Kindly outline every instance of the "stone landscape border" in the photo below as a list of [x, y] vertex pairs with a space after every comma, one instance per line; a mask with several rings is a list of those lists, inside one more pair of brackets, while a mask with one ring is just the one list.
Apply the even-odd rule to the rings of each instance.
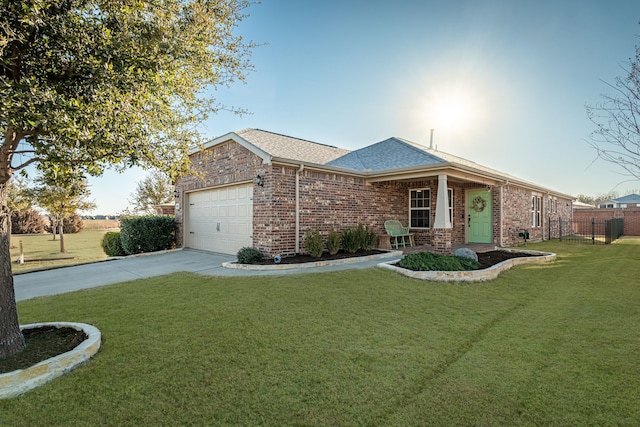
[[83, 323], [61, 322], [45, 322], [22, 325], [20, 330], [51, 326], [59, 328], [68, 327], [84, 332], [87, 336], [85, 340], [72, 350], [51, 358], [25, 369], [0, 374], [0, 399], [17, 397], [58, 377], [74, 369], [84, 363], [97, 353], [101, 345], [101, 333], [96, 327]]
[[387, 258], [392, 257], [402, 256], [403, 252], [401, 251], [389, 251], [384, 253], [359, 257], [355, 257], [331, 260], [303, 263], [293, 264], [272, 264], [268, 265], [256, 264], [240, 264], [236, 262], [223, 262], [222, 267], [229, 268], [247, 270], [285, 270], [302, 269], [346, 264]]
[[509, 259], [488, 268], [480, 270], [460, 271], [415, 271], [402, 268], [394, 265], [398, 260], [394, 260], [377, 264], [378, 267], [396, 272], [407, 277], [423, 280], [433, 281], [459, 282], [463, 281], [476, 282], [492, 280], [498, 277], [500, 273], [514, 266], [527, 263], [540, 264], [552, 262], [557, 258], [555, 253], [524, 250], [500, 249], [495, 249], [507, 252], [516, 252], [520, 253], [531, 254], [531, 257], [520, 257]]

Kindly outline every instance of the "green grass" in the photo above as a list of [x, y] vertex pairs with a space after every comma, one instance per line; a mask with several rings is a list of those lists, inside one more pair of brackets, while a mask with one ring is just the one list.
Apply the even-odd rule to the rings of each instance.
[[[58, 236], [54, 242], [51, 234], [12, 235], [11, 240], [12, 248], [10, 252], [12, 261], [16, 261], [20, 254], [20, 242], [22, 242], [25, 264], [12, 263], [12, 269], [14, 273], [24, 272], [55, 267], [99, 261], [107, 258], [101, 246], [102, 238], [108, 229], [85, 229], [75, 234], [64, 234], [65, 253], [60, 253], [60, 244]], [[32, 261], [46, 259], [46, 261]]]
[[489, 283], [455, 284], [421, 282], [378, 269], [274, 277], [216, 278], [177, 274], [22, 302], [18, 305], [21, 323], [40, 321], [78, 321], [95, 325], [103, 332], [103, 348], [89, 363], [47, 385], [16, 399], [0, 401], [0, 425], [33, 426], [318, 425], [395, 425], [571, 426], [636, 425], [640, 417], [640, 241], [625, 240], [612, 245], [528, 244], [528, 249], [550, 250], [560, 254], [555, 264], [515, 267]]

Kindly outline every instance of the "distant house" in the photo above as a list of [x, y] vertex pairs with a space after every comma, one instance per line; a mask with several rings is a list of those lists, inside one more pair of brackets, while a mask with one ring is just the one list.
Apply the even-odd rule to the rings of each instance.
[[325, 237], [331, 229], [340, 231], [360, 223], [371, 227], [381, 236], [385, 235], [384, 220], [395, 219], [410, 227], [417, 244], [428, 244], [443, 253], [451, 252], [453, 246], [470, 243], [485, 243], [504, 247], [522, 242], [521, 232], [527, 230], [532, 241], [549, 238], [549, 220], [572, 221], [572, 197], [450, 154], [396, 137], [353, 151], [257, 129], [245, 129], [218, 137], [191, 154], [193, 173], [177, 179], [175, 211], [179, 243], [186, 247], [234, 255], [242, 247], [255, 247], [267, 255], [291, 255], [304, 252], [304, 238], [306, 230], [319, 230]]
[[640, 207], [640, 195], [636, 194], [633, 194], [625, 196], [600, 202], [597, 207], [602, 209], [605, 208], [618, 208], [623, 209]]
[[593, 209], [595, 206], [591, 204], [589, 204], [576, 200], [574, 200], [573, 203], [573, 209]]

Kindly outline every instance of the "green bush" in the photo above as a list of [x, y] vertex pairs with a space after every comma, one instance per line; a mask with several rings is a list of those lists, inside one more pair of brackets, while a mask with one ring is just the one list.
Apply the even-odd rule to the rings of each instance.
[[318, 258], [322, 256], [324, 249], [323, 244], [323, 240], [322, 236], [319, 231], [320, 230], [311, 231], [311, 229], [307, 229], [305, 236], [305, 247], [308, 253], [313, 257]]
[[156, 251], [170, 249], [175, 247], [175, 224], [173, 216], [146, 216], [142, 217], [128, 217], [121, 220], [120, 238], [123, 250], [127, 255], [132, 254]]
[[327, 249], [330, 255], [334, 255], [338, 253], [340, 246], [341, 234], [334, 230], [331, 230], [328, 235], [326, 245], [327, 245]]
[[242, 247], [237, 253], [237, 259], [238, 263], [243, 264], [253, 264], [262, 260], [263, 256], [261, 252], [257, 249], [249, 247]]
[[125, 255], [121, 242], [120, 237], [120, 232], [107, 232], [103, 237], [101, 245], [106, 255], [111, 256], [121, 256]]
[[377, 235], [373, 229], [372, 229], [367, 226], [364, 232], [364, 238], [362, 248], [366, 250], [370, 250], [376, 246], [377, 242]]
[[450, 255], [441, 255], [429, 252], [422, 252], [418, 253], [405, 255], [398, 263], [400, 267], [415, 271], [464, 271], [477, 269], [479, 266], [478, 262], [472, 259], [468, 258]]
[[341, 238], [341, 243], [342, 247], [346, 252], [351, 253], [355, 253], [360, 249], [361, 245], [361, 237], [359, 234], [358, 229], [354, 227], [355, 228], [348, 228], [343, 231]]
[[341, 241], [343, 249], [349, 253], [354, 253], [361, 249], [365, 249], [368, 250], [373, 248], [376, 244], [377, 237], [376, 233], [367, 226], [360, 224], [358, 226], [349, 228], [343, 231]]

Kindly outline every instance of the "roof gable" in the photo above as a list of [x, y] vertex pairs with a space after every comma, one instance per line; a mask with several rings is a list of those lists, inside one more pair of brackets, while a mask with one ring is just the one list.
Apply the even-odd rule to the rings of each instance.
[[427, 151], [425, 146], [423, 150], [417, 144], [413, 144], [399, 138], [393, 137], [366, 147], [351, 152], [337, 159], [331, 161], [326, 164], [330, 166], [339, 167], [361, 171], [378, 171], [398, 169], [417, 166], [430, 165], [448, 162], [446, 160], [432, 152]]

